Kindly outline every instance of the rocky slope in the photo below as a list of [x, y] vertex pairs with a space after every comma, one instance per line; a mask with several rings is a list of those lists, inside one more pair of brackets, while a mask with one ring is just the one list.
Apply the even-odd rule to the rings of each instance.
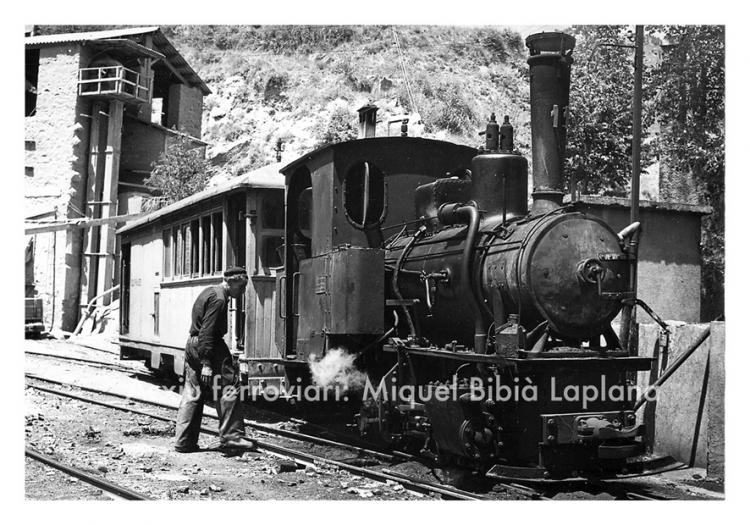
[[[203, 137], [210, 145], [208, 153], [220, 179], [241, 174], [275, 160], [277, 140], [284, 143], [283, 162], [321, 145], [356, 136], [357, 109], [366, 103], [379, 105], [379, 134], [385, 133], [387, 118], [418, 112], [424, 125], [412, 128], [410, 132], [476, 146], [481, 142], [478, 134], [492, 111], [509, 116], [516, 127], [517, 147], [527, 151], [530, 143], [528, 123], [528, 83], [523, 42], [518, 32], [495, 27], [389, 26], [169, 26], [162, 29], [214, 92], [205, 99]], [[397, 133], [398, 124], [391, 131]]]

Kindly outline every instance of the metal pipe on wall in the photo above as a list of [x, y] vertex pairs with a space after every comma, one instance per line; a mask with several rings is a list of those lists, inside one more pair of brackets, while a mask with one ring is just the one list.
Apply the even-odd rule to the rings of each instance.
[[[631, 224], [639, 222], [640, 180], [641, 164], [640, 160], [641, 150], [642, 112], [642, 88], [643, 64], [644, 27], [637, 24], [635, 34], [635, 52], [634, 87], [632, 107], [633, 122], [632, 158], [630, 217]], [[633, 349], [632, 338], [636, 316], [635, 304], [631, 302], [625, 305], [622, 312], [620, 332], [620, 339], [622, 346], [632, 354], [637, 354], [637, 348]], [[640, 229], [638, 229], [631, 235], [628, 247], [628, 254], [630, 258], [630, 267], [629, 272], [632, 297], [637, 298], [637, 260]]]

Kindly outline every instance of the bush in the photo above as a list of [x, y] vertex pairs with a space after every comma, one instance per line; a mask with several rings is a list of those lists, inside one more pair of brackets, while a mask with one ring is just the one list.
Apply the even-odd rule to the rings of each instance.
[[354, 139], [357, 137], [357, 128], [354, 113], [350, 111], [346, 105], [341, 104], [334, 107], [328, 120], [325, 124], [317, 129], [315, 133], [316, 139], [316, 148], [336, 143]]

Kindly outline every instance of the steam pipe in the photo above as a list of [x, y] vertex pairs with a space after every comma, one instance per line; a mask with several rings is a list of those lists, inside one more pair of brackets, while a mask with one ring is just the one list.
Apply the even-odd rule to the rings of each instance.
[[487, 331], [481, 309], [480, 299], [477, 297], [472, 279], [474, 264], [475, 245], [479, 227], [480, 214], [474, 201], [466, 204], [452, 203], [442, 205], [438, 211], [438, 218], [444, 224], [455, 224], [460, 223], [467, 224], [467, 235], [462, 256], [461, 271], [462, 286], [468, 303], [472, 311], [472, 316], [474, 320], [474, 351], [478, 353], [485, 353], [487, 344]]
[[[427, 230], [425, 226], [421, 226], [414, 234], [400, 253], [396, 266], [393, 271], [392, 282], [391, 280], [392, 289], [397, 299], [403, 301], [403, 296], [400, 291], [398, 283], [398, 277], [403, 265], [405, 259], [407, 255], [411, 250], [418, 239], [422, 237]], [[416, 337], [416, 329], [408, 307], [404, 305], [402, 308], [404, 312], [407, 323], [409, 326], [410, 337]]]

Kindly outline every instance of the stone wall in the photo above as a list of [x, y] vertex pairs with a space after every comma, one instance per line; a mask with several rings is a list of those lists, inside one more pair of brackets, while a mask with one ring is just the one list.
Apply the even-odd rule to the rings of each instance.
[[[77, 97], [78, 69], [89, 60], [88, 53], [77, 45], [63, 45], [40, 49], [37, 107], [35, 115], [25, 119], [26, 160], [25, 191], [26, 217], [48, 212], [54, 213], [49, 218], [64, 219], [82, 217], [85, 196], [82, 190], [87, 169], [88, 125], [87, 115], [90, 110], [90, 103]], [[40, 234], [36, 240], [35, 257], [35, 276], [39, 295], [44, 299], [45, 327], [72, 330], [77, 322], [81, 257], [82, 231], [77, 228], [52, 234]]]
[[120, 173], [131, 171], [144, 172], [150, 172], [152, 168], [152, 163], [157, 160], [166, 147], [166, 139], [167, 133], [147, 123], [131, 118], [124, 118], [123, 123], [123, 132], [121, 152]]
[[193, 88], [180, 84], [172, 84], [169, 90], [169, 102], [167, 112], [167, 127], [171, 128], [175, 128], [197, 138], [201, 138], [202, 113], [203, 109], [203, 98], [202, 93], [199, 88]]
[[[639, 415], [648, 427], [647, 439], [655, 454], [667, 454], [689, 465], [706, 468], [710, 477], [724, 478], [724, 359], [725, 323], [713, 321], [710, 325], [711, 334], [658, 390], [656, 401], [645, 404]], [[639, 327], [639, 355], [646, 357], [657, 357], [652, 372], [639, 372], [638, 385], [641, 393], [662, 374], [664, 370], [689, 348], [709, 324], [670, 325], [670, 344], [666, 355], [661, 355], [658, 349], [659, 327], [653, 323]]]

